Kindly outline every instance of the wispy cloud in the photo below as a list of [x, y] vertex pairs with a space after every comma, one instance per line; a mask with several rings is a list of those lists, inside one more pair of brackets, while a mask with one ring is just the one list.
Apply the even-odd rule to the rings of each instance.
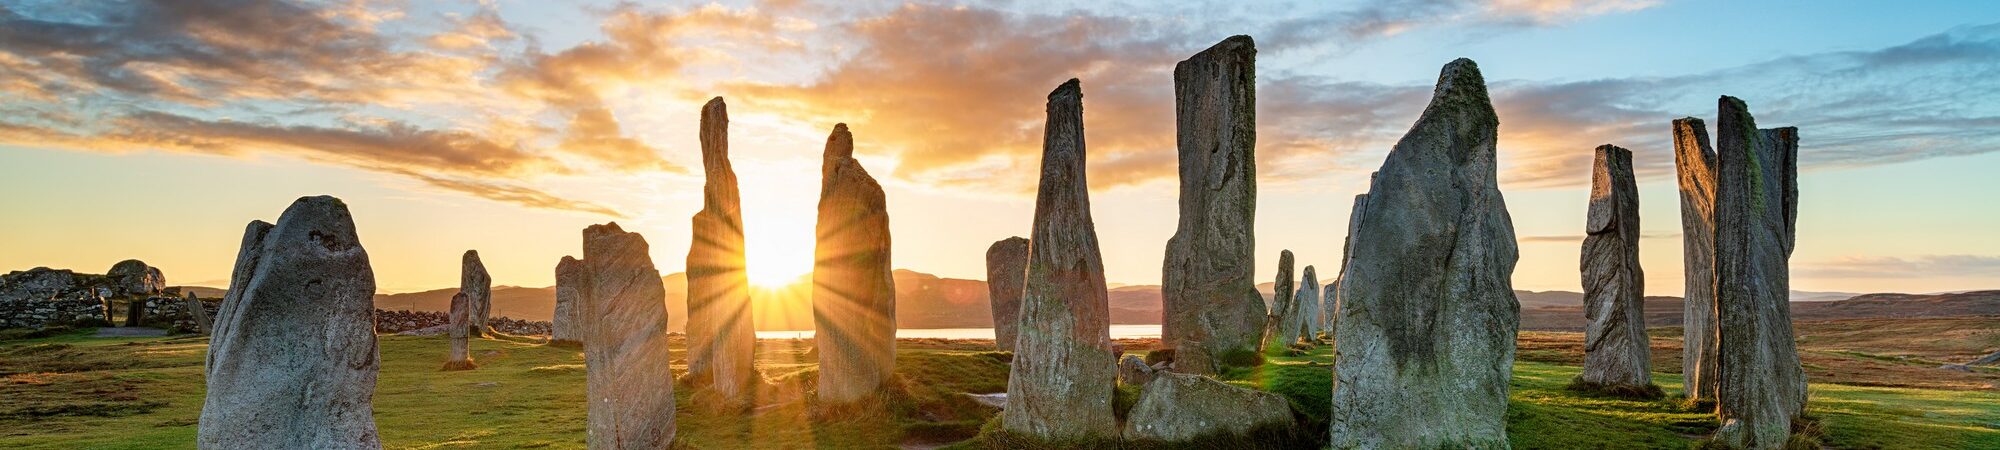
[[1964, 276], [1987, 276], [2000, 272], [2000, 256], [1988, 255], [1925, 255], [1913, 257], [1894, 257], [1852, 256], [1834, 260], [1794, 264], [1794, 274], [1808, 278], [1934, 278]]

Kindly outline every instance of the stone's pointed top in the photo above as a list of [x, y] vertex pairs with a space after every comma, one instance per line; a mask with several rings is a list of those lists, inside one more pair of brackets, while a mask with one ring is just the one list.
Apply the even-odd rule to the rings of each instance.
[[722, 113], [726, 112], [726, 103], [723, 97], [717, 95], [703, 105], [703, 112], [706, 113], [713, 112], [718, 113]]
[[852, 158], [854, 144], [852, 135], [845, 123], [837, 123], [828, 137], [824, 151], [824, 157], [828, 160]]
[[1052, 106], [1059, 102], [1076, 102], [1080, 103], [1081, 95], [1080, 81], [1076, 78], [1071, 78], [1059, 86], [1048, 95], [1048, 100]]
[[465, 251], [462, 258], [465, 263], [476, 263], [480, 261], [480, 256], [476, 249], [470, 249]]
[[1687, 123], [1696, 124], [1704, 124], [1705, 122], [1701, 119], [1697, 117], [1688, 116], [1688, 117], [1679, 118], [1672, 121], [1677, 124]]
[[1611, 144], [1604, 144], [1599, 146], [1595, 150], [1596, 152], [1607, 153], [1616, 156], [1621, 156], [1626, 159], [1629, 160], [1631, 156], [1630, 150]]
[[1306, 265], [1303, 269], [1302, 274], [1302, 279], [1311, 282], [1312, 280], [1316, 280], [1316, 272], [1314, 266], [1310, 265]]
[[281, 214], [276, 227], [290, 225], [309, 229], [309, 235], [322, 247], [332, 252], [339, 252], [358, 247], [357, 236], [351, 214], [344, 202], [332, 196], [306, 196], [298, 199]]
[[1254, 56], [1256, 50], [1254, 40], [1248, 35], [1236, 35], [1225, 39], [1198, 53], [1186, 61], [1193, 61], [1214, 58], [1237, 56]]
[[581, 261], [571, 256], [566, 255], [561, 258], [558, 265], [571, 265], [581, 263]]
[[1440, 74], [1429, 110], [1445, 105], [1462, 105], [1485, 108], [1487, 116], [1493, 116], [1483, 75], [1474, 61], [1464, 58], [1459, 58], [1444, 66]]
[[595, 234], [610, 233], [620, 233], [625, 232], [615, 221], [602, 224], [590, 225], [583, 231], [586, 236]]
[[1289, 261], [1294, 260], [1294, 253], [1288, 249], [1283, 249], [1285, 250], [1281, 250], [1281, 261]]

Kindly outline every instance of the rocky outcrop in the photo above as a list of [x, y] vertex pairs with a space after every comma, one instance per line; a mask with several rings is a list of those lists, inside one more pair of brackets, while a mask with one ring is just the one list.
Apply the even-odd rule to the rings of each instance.
[[583, 231], [585, 268], [584, 329], [588, 408], [587, 441], [591, 449], [667, 449], [676, 433], [674, 385], [670, 367], [664, 285], [650, 258], [648, 244], [640, 234], [623, 231], [616, 223], [590, 226]]
[[469, 320], [465, 323], [470, 327], [471, 336], [486, 337], [491, 329], [489, 322], [491, 307], [492, 280], [484, 266], [476, 250], [467, 250], [463, 255], [462, 260], [460, 293], [467, 295]]
[[1254, 352], [1261, 342], [1267, 312], [1254, 280], [1254, 224], [1256, 200], [1255, 127], [1255, 45], [1249, 36], [1232, 36], [1178, 64], [1174, 71], [1180, 182], [1179, 225], [1166, 248], [1163, 272], [1163, 345], [1176, 349], [1175, 371], [1210, 375], [1220, 370], [1220, 358], [1232, 352]]
[[987, 284], [997, 348], [1002, 351], [1013, 351], [1018, 330], [1018, 319], [1025, 278], [1030, 241], [1020, 237], [1011, 237], [993, 243], [986, 252]]
[[128, 259], [115, 264], [105, 273], [111, 282], [110, 287], [114, 290], [106, 297], [145, 297], [160, 293], [166, 286], [166, 281], [161, 270], [136, 259]]
[[1444, 66], [1430, 104], [1405, 136], [1393, 147], [1372, 184], [1362, 218], [1355, 230], [1336, 334], [1337, 358], [1330, 431], [1332, 448], [1506, 448], [1505, 414], [1520, 310], [1510, 280], [1518, 256], [1511, 221], [1496, 182], [1495, 151], [1498, 123], [1477, 65], [1461, 58]]
[[1293, 338], [1290, 342], [1295, 343], [1299, 340], [1315, 341], [1318, 330], [1320, 290], [1321, 291], [1314, 266], [1309, 265], [1304, 268], [1302, 277], [1293, 296], [1298, 306], [1287, 329], [1292, 333]]
[[1719, 407], [1722, 424], [1715, 434], [1718, 441], [1741, 448], [1760, 449], [1783, 448], [1805, 407], [1807, 382], [1796, 349], [1789, 309], [1789, 257], [1793, 249], [1797, 202], [1796, 180], [1797, 137], [1795, 128], [1759, 130], [1743, 101], [1726, 95], [1720, 99], [1717, 130], [1716, 239], [1717, 304], [1720, 354]]
[[1281, 394], [1238, 387], [1204, 376], [1162, 372], [1145, 385], [1127, 416], [1122, 436], [1127, 440], [1184, 441], [1207, 435], [1244, 435], [1258, 428], [1271, 427], [1292, 427], [1295, 423], [1289, 401]]
[[1682, 369], [1686, 398], [1692, 401], [1712, 401], [1716, 399], [1719, 383], [1719, 334], [1716, 304], [1715, 233], [1716, 158], [1702, 120], [1690, 117], [1674, 120], [1673, 131], [1682, 227], [1684, 266], [1683, 341]]
[[743, 222], [736, 176], [729, 159], [727, 104], [717, 96], [702, 108], [700, 137], [705, 178], [703, 209], [692, 218], [692, 242], [687, 256], [689, 345], [691, 353], [703, 355], [705, 372], [696, 376], [724, 402], [747, 402], [750, 390], [758, 378], [753, 363], [754, 330], [744, 252]]
[[1148, 384], [1155, 376], [1157, 372], [1142, 359], [1139, 355], [1127, 354], [1121, 357], [1118, 364], [1118, 377], [1121, 384], [1138, 386]]
[[581, 345], [583, 338], [582, 294], [587, 288], [582, 285], [588, 278], [584, 262], [565, 255], [559, 262], [555, 270], [555, 305], [551, 323], [550, 340], [553, 345]]
[[1294, 269], [1295, 259], [1291, 250], [1281, 250], [1278, 266], [1278, 272], [1274, 281], [1274, 292], [1271, 309], [1268, 316], [1264, 340], [1262, 346], [1265, 351], [1282, 352], [1289, 348], [1297, 339], [1296, 333], [1289, 331], [1296, 329], [1288, 327], [1295, 312], [1297, 305], [1294, 299]]
[[447, 361], [444, 365], [443, 370], [449, 371], [473, 369], [477, 367], [469, 354], [470, 316], [470, 306], [469, 297], [462, 291], [453, 296], [451, 303], [450, 320], [447, 333], [450, 341], [450, 353]]
[[1632, 154], [1629, 150], [1606, 144], [1595, 149], [1585, 237], [1580, 255], [1580, 267], [1587, 320], [1584, 365], [1578, 380], [1586, 384], [1621, 390], [1637, 389], [1642, 392], [1653, 388], [1649, 370], [1650, 351], [1643, 313], [1644, 276], [1639, 259], [1640, 232], [1639, 199], [1633, 173]]
[[206, 399], [201, 409], [197, 445], [205, 449], [351, 448], [381, 448], [371, 411], [380, 358], [373, 323], [374, 275], [346, 204], [332, 196], [301, 197], [284, 212], [275, 225], [253, 220], [248, 226], [232, 273], [231, 281], [211, 337], [206, 367]]
[[1003, 426], [1008, 431], [1044, 439], [1100, 439], [1117, 437], [1119, 427], [1111, 406], [1116, 373], [1114, 352], [1109, 336], [1109, 306], [1099, 246], [1091, 216], [1086, 173], [1081, 89], [1078, 81], [1072, 78], [1049, 94], [1040, 177], [1025, 286], [1020, 315], [1021, 329], [1008, 379], [1008, 406], [1002, 413]]
[[896, 299], [892, 273], [889, 222], [883, 189], [853, 157], [853, 138], [844, 123], [836, 125], [825, 146], [821, 197], [818, 206], [813, 298], [816, 348], [819, 354], [818, 399], [825, 404], [851, 403], [882, 393], [894, 372]]
[[102, 275], [75, 274], [72, 270], [38, 267], [25, 271], [14, 271], [0, 276], [0, 328], [36, 328], [77, 324], [109, 324], [110, 316], [107, 303], [100, 295], [100, 289], [111, 284], [110, 278]]

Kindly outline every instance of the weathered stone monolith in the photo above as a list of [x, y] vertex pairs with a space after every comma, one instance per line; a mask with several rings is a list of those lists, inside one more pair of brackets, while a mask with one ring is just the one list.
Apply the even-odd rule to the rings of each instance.
[[1002, 351], [1014, 351], [1019, 326], [1020, 300], [1023, 292], [1030, 241], [1020, 237], [1011, 237], [993, 243], [986, 252], [987, 285], [997, 348]]
[[1331, 423], [1331, 448], [1507, 448], [1505, 416], [1520, 310], [1510, 282], [1518, 255], [1511, 221], [1496, 180], [1495, 150], [1498, 122], [1476, 63], [1463, 58], [1444, 66], [1430, 104], [1405, 136], [1393, 147], [1372, 184], [1361, 220], [1355, 230], [1336, 335], [1337, 360]]
[[836, 125], [825, 146], [822, 189], [818, 209], [813, 298], [815, 341], [819, 354], [818, 399], [825, 404], [851, 403], [872, 397], [890, 387], [895, 365], [896, 298], [891, 265], [891, 240], [884, 191], [853, 156], [853, 137], [844, 123]]
[[371, 409], [380, 360], [374, 327], [374, 278], [367, 254], [358, 240], [352, 217], [344, 203], [331, 196], [298, 198], [279, 218], [276, 225], [254, 220], [247, 227], [223, 304], [218, 312], [207, 356], [205, 401], [201, 409], [196, 445], [205, 449], [335, 448], [381, 448]]
[[1008, 381], [1008, 405], [1001, 414], [1005, 430], [1045, 439], [1100, 439], [1118, 436], [1119, 428], [1111, 406], [1116, 370], [1109, 330], [1109, 306], [1099, 246], [1091, 215], [1085, 167], [1085, 146], [1080, 83], [1073, 78], [1049, 94], [1041, 169], [1026, 280], [1020, 315], [1021, 328]]
[[196, 333], [201, 334], [209, 334], [213, 325], [204, 304], [191, 289], [186, 292], [184, 301], [192, 322], [194, 323]]
[[1638, 213], [1638, 195], [1633, 173], [1632, 152], [1609, 144], [1595, 148], [1585, 237], [1580, 255], [1580, 266], [1587, 322], [1584, 367], [1578, 378], [1580, 385], [1615, 392], [1649, 396], [1658, 392], [1651, 380], [1649, 371], [1650, 351], [1643, 313], [1644, 274], [1639, 261], [1640, 219]]
[[1179, 63], [1174, 70], [1180, 186], [1178, 229], [1166, 246], [1163, 273], [1163, 345], [1175, 349], [1174, 371], [1210, 375], [1221, 369], [1221, 359], [1233, 353], [1254, 353], [1261, 343], [1267, 311], [1254, 279], [1254, 220], [1256, 203], [1254, 42], [1247, 36], [1233, 36]]
[[469, 316], [467, 324], [470, 328], [470, 335], [474, 337], [486, 337], [492, 331], [488, 320], [491, 310], [492, 279], [486, 270], [476, 250], [467, 250], [462, 257], [461, 284], [460, 292], [467, 295]]
[[1296, 334], [1286, 332], [1297, 305], [1294, 299], [1295, 292], [1294, 271], [1295, 258], [1291, 250], [1281, 250], [1278, 266], [1278, 272], [1274, 281], [1272, 305], [1267, 317], [1264, 340], [1261, 346], [1264, 351], [1282, 354], [1296, 341]]
[[1689, 117], [1673, 121], [1673, 129], [1683, 240], [1684, 272], [1684, 304], [1682, 368], [1686, 399], [1698, 402], [1716, 402], [1719, 379], [1719, 334], [1716, 304], [1715, 239], [1716, 159], [1703, 120]]
[[1367, 202], [1368, 194], [1364, 193], [1355, 195], [1353, 202], [1347, 227], [1347, 232], [1343, 240], [1343, 249], [1339, 269], [1333, 284], [1323, 292], [1323, 297], [1328, 306], [1326, 310], [1327, 330], [1336, 330], [1342, 313], [1345, 286], [1348, 282], [1346, 274], [1349, 265], [1354, 244], [1354, 237], [1361, 220]]
[[452, 298], [450, 307], [448, 333], [451, 347], [449, 358], [442, 368], [446, 371], [469, 370], [478, 367], [469, 354], [470, 316], [470, 305], [469, 296], [462, 292], [457, 292]]
[[1806, 403], [1806, 381], [1796, 348], [1789, 312], [1789, 257], [1793, 249], [1797, 201], [1796, 182], [1797, 137], [1795, 128], [1759, 130], [1743, 101], [1726, 95], [1719, 100], [1720, 115], [1717, 128], [1716, 252], [1720, 379], [1719, 406], [1722, 423], [1716, 434], [1718, 441], [1745, 449], [1783, 449]]
[[585, 356], [587, 379], [588, 416], [587, 441], [591, 449], [667, 449], [676, 432], [674, 385], [670, 367], [664, 285], [650, 257], [648, 244], [640, 234], [623, 231], [616, 223], [589, 226], [583, 232], [586, 281], [583, 285]]
[[1318, 331], [1319, 305], [1321, 287], [1318, 283], [1314, 266], [1308, 265], [1304, 268], [1301, 279], [1293, 296], [1297, 305], [1293, 321], [1289, 328], [1294, 332], [1294, 342], [1301, 339], [1310, 342], [1315, 340]]
[[[705, 177], [704, 206], [692, 219], [692, 241], [687, 258], [687, 296], [690, 332], [697, 323], [708, 335], [698, 339], [690, 335], [690, 350], [707, 352], [706, 385], [725, 402], [747, 401], [751, 389], [759, 379], [753, 365], [754, 330], [744, 252], [744, 233], [737, 179], [729, 158], [727, 106], [721, 97], [715, 97], [702, 108], [700, 136]], [[704, 350], [691, 350], [705, 344]]]
[[1295, 423], [1289, 400], [1277, 393], [1234, 386], [1205, 376], [1162, 372], [1146, 383], [1129, 413], [1122, 433], [1126, 440], [1153, 440], [1171, 442], [1182, 442], [1204, 436], [1227, 435], [1244, 435], [1261, 428], [1289, 428]]
[[584, 338], [582, 296], [586, 288], [582, 285], [587, 281], [586, 266], [584, 262], [565, 255], [559, 262], [555, 270], [556, 287], [554, 311], [552, 317], [551, 344], [562, 346], [581, 346]]

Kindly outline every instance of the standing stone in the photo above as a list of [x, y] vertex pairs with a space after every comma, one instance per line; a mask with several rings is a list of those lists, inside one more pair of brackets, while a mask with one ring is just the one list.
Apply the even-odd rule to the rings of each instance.
[[1344, 294], [1348, 281], [1346, 276], [1355, 242], [1354, 238], [1367, 202], [1368, 194], [1364, 193], [1355, 195], [1351, 209], [1348, 223], [1346, 236], [1343, 240], [1343, 249], [1339, 271], [1332, 286], [1327, 289], [1324, 295], [1325, 301], [1329, 303], [1327, 310], [1327, 324], [1329, 330], [1337, 330], [1338, 323], [1343, 312]]
[[986, 254], [987, 282], [997, 349], [1004, 351], [1014, 351], [1019, 324], [1020, 301], [1023, 292], [1030, 241], [1020, 237], [1011, 237], [992, 243]]
[[470, 327], [471, 336], [486, 337], [491, 330], [489, 326], [489, 317], [491, 306], [491, 289], [492, 279], [484, 267], [476, 250], [467, 250], [462, 257], [461, 284], [460, 292], [467, 295], [468, 301], [469, 320], [466, 325]]
[[1309, 265], [1304, 268], [1301, 280], [1293, 296], [1297, 305], [1292, 322], [1287, 328], [1293, 333], [1291, 342], [1297, 342], [1301, 339], [1310, 342], [1316, 338], [1319, 307], [1320, 286], [1317, 280], [1316, 272], [1313, 266]]
[[207, 312], [204, 304], [192, 290], [186, 291], [185, 300], [186, 308], [188, 309], [191, 320], [194, 324], [195, 330], [198, 334], [209, 334], [212, 327], [212, 323]]
[[1175, 349], [1174, 371], [1211, 375], [1219, 371], [1222, 357], [1236, 352], [1254, 352], [1261, 343], [1264, 322], [1268, 315], [1254, 281], [1254, 223], [1256, 199], [1255, 144], [1255, 47], [1251, 37], [1238, 35], [1229, 38], [1176, 65], [1175, 84], [1180, 189], [1178, 229], [1166, 248], [1163, 272], [1163, 345]]
[[813, 298], [816, 347], [819, 353], [818, 397], [823, 404], [855, 403], [888, 389], [895, 366], [895, 290], [891, 269], [891, 240], [884, 191], [853, 156], [853, 138], [844, 123], [836, 125], [825, 146], [822, 189], [818, 209]]
[[1789, 312], [1789, 257], [1793, 249], [1797, 201], [1796, 183], [1797, 129], [1758, 130], [1743, 101], [1726, 95], [1720, 99], [1717, 135], [1716, 257], [1718, 292], [1721, 427], [1715, 432], [1718, 441], [1741, 448], [1760, 449], [1783, 448], [1806, 403], [1806, 381], [1797, 352]]
[[580, 346], [584, 338], [582, 297], [584, 290], [584, 283], [588, 276], [584, 262], [565, 255], [556, 267], [555, 272], [556, 283], [554, 312], [552, 316], [551, 345]]
[[670, 367], [664, 285], [650, 258], [649, 247], [642, 235], [623, 231], [615, 222], [587, 227], [583, 232], [584, 246], [583, 321], [588, 402], [588, 446], [593, 449], [664, 449], [673, 441], [676, 429], [673, 382]]
[[722, 399], [731, 402], [747, 401], [750, 390], [759, 378], [754, 369], [752, 352], [755, 340], [744, 252], [744, 234], [737, 180], [729, 159], [726, 106], [722, 97], [715, 97], [702, 108], [700, 136], [705, 177], [704, 206], [692, 219], [692, 243], [686, 260], [689, 325], [698, 324], [704, 336], [690, 335], [690, 351], [705, 355], [708, 386]]
[[1098, 242], [1091, 216], [1085, 168], [1085, 145], [1080, 84], [1072, 78], [1048, 95], [1043, 156], [1020, 320], [1022, 325], [1008, 382], [1008, 407], [1002, 411], [1003, 426], [1009, 431], [1045, 439], [1094, 439], [1116, 437], [1119, 428], [1112, 406], [1116, 369], [1109, 329], [1109, 305]]
[[469, 296], [462, 292], [458, 292], [452, 297], [450, 310], [448, 331], [451, 347], [450, 357], [442, 369], [446, 371], [469, 370], [477, 367], [469, 354], [470, 316], [470, 305]]
[[1353, 242], [1336, 333], [1337, 367], [1332, 399], [1331, 448], [1508, 448], [1505, 416], [1520, 310], [1510, 282], [1518, 255], [1511, 221], [1496, 182], [1495, 151], [1498, 122], [1476, 63], [1461, 58], [1444, 66], [1430, 104], [1405, 136], [1392, 149], [1372, 184]]
[[1691, 401], [1716, 401], [1719, 385], [1719, 334], [1716, 304], [1715, 240], [1716, 160], [1703, 120], [1689, 117], [1673, 121], [1684, 252], [1684, 305], [1682, 369], [1686, 398]]
[[1640, 219], [1638, 213], [1638, 195], [1634, 179], [1631, 151], [1608, 144], [1596, 148], [1592, 174], [1592, 186], [1587, 215], [1586, 236], [1582, 245], [1580, 264], [1587, 322], [1584, 367], [1578, 379], [1584, 383], [1626, 392], [1657, 392], [1649, 373], [1650, 350], [1643, 313], [1644, 274], [1639, 261]]
[[1283, 354], [1296, 340], [1296, 335], [1285, 332], [1296, 307], [1294, 296], [1294, 255], [1289, 249], [1281, 251], [1277, 274], [1274, 283], [1272, 304], [1268, 315], [1264, 341], [1261, 345], [1264, 351]]
[[204, 449], [380, 448], [371, 406], [380, 360], [374, 327], [375, 277], [346, 205], [332, 196], [298, 198], [281, 216], [275, 226], [258, 220], [248, 225], [210, 341], [206, 367], [206, 394], [198, 424], [197, 446]]

